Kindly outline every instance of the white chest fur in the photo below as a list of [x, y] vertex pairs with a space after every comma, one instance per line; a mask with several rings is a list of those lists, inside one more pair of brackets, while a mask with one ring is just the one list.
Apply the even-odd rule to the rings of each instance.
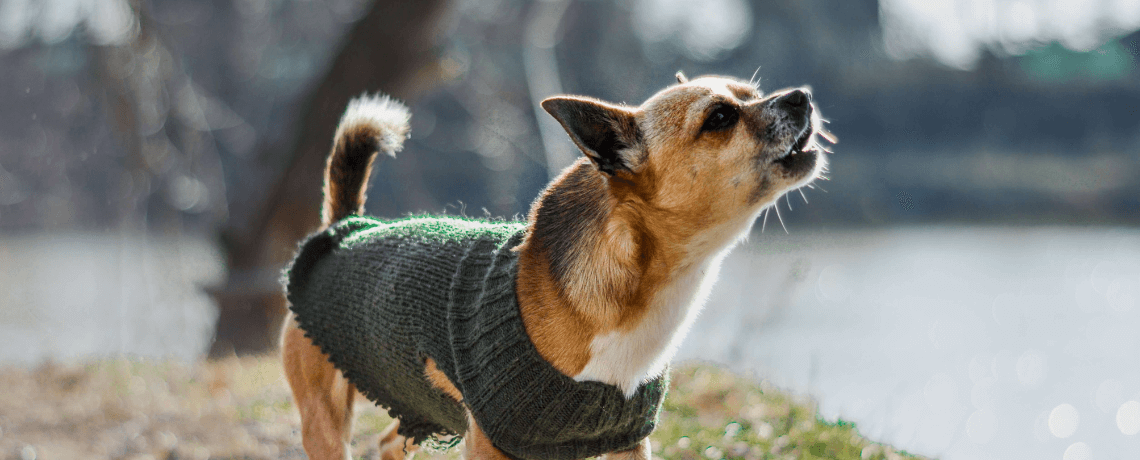
[[704, 303], [717, 277], [721, 261], [728, 251], [725, 249], [686, 269], [660, 290], [654, 298], [645, 318], [632, 330], [612, 332], [595, 337], [591, 344], [591, 358], [581, 372], [573, 378], [579, 381], [591, 380], [612, 384], [623, 390], [627, 396], [632, 396], [641, 383], [659, 375], [673, 356]]

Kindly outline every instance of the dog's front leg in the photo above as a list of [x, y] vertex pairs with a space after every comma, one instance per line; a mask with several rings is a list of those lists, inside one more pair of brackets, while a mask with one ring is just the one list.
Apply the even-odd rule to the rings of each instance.
[[291, 315], [286, 320], [282, 341], [282, 354], [285, 374], [301, 416], [303, 445], [309, 458], [315, 460], [338, 460], [351, 459], [350, 443], [356, 390], [338, 370], [328, 361], [328, 357], [304, 335], [302, 330], [298, 328]]
[[465, 460], [511, 460], [505, 454], [493, 445], [480, 428], [468, 410], [468, 429], [464, 436], [464, 454], [463, 456]]
[[641, 441], [638, 445], [633, 448], [623, 451], [613, 452], [605, 455], [603, 460], [651, 460], [652, 456], [651, 451], [650, 439], [647, 437]]

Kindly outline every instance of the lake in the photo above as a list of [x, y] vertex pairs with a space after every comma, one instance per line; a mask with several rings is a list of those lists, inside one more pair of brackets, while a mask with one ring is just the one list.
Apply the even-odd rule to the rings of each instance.
[[712, 360], [816, 398], [824, 418], [854, 421], [864, 434], [912, 452], [949, 459], [1099, 459], [1140, 458], [1140, 274], [1140, 233], [1134, 229], [918, 227], [841, 233], [775, 232], [759, 235], [725, 261], [719, 286], [679, 354], [683, 358]]

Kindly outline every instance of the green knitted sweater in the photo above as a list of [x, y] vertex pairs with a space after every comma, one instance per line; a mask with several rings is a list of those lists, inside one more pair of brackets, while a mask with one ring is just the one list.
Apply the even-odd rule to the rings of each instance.
[[563, 374], [542, 358], [526, 334], [516, 300], [517, 252], [510, 250], [520, 244], [526, 232], [524, 223], [493, 223], [451, 218], [414, 218], [388, 222], [352, 216], [307, 239], [286, 274], [288, 301], [302, 329], [362, 393], [400, 419], [399, 433], [419, 442], [435, 434], [462, 434], [466, 429], [465, 407], [431, 385], [424, 372], [425, 359], [432, 358], [462, 394], [477, 423], [494, 445], [512, 458], [542, 460], [579, 459], [631, 448], [653, 431], [667, 386], [667, 376], [645, 383], [628, 400], [616, 386], [591, 381], [579, 382]]

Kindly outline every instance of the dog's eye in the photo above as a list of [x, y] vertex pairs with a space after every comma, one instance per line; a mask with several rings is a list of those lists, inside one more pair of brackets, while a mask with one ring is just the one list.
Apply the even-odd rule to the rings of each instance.
[[738, 119], [739, 115], [735, 107], [722, 104], [713, 109], [713, 110], [706, 119], [701, 129], [703, 131], [715, 131], [724, 129], [730, 127], [735, 124]]

